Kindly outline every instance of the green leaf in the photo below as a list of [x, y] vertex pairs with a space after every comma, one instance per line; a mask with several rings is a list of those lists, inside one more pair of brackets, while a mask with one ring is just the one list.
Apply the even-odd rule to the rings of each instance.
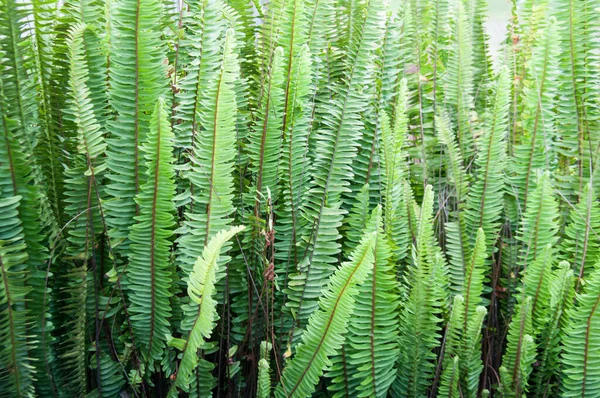
[[173, 135], [167, 117], [164, 100], [159, 99], [155, 107], [146, 141], [141, 149], [146, 161], [146, 172], [147, 182], [142, 185], [136, 199], [140, 214], [135, 217], [135, 222], [128, 237], [132, 243], [127, 271], [130, 319], [136, 343], [146, 361], [150, 364], [162, 356], [166, 337], [169, 332], [169, 318], [171, 314], [170, 295], [171, 278], [170, 241], [173, 232], [175, 207], [173, 201], [175, 190], [172, 149], [173, 145]]
[[154, 109], [159, 97], [164, 94], [166, 87], [166, 76], [163, 64], [165, 52], [158, 38], [161, 24], [162, 3], [157, 0], [125, 0], [116, 2], [111, 14], [112, 29], [110, 55], [110, 78], [111, 84], [109, 92], [110, 104], [117, 117], [109, 122], [108, 127], [110, 138], [107, 142], [107, 161], [109, 182], [106, 191], [110, 199], [106, 203], [107, 223], [111, 229], [110, 234], [115, 247], [119, 241], [125, 240], [122, 254], [126, 254], [127, 241], [129, 229], [135, 222], [134, 218], [140, 213], [139, 205], [134, 201], [146, 179], [143, 170], [143, 154], [140, 150], [142, 144], [146, 142]]
[[330, 365], [329, 358], [339, 350], [343, 344], [348, 322], [355, 306], [355, 297], [358, 293], [357, 285], [363, 283], [372, 269], [374, 258], [373, 249], [375, 242], [375, 233], [369, 233], [364, 236], [360, 244], [352, 254], [349, 261], [343, 263], [330, 278], [327, 289], [319, 301], [318, 310], [312, 314], [307, 327], [297, 348], [294, 356], [284, 369], [280, 383], [275, 392], [276, 397], [292, 396], [297, 397], [307, 397], [311, 396], [324, 369]]
[[210, 336], [218, 318], [215, 299], [217, 276], [223, 271], [219, 269], [218, 262], [223, 246], [235, 235], [245, 229], [241, 226], [218, 232], [205, 247], [202, 253], [198, 258], [188, 280], [188, 294], [191, 300], [189, 304], [184, 306], [184, 318], [182, 322], [191, 326], [183, 329], [189, 329], [189, 333], [184, 345], [181, 349], [182, 353], [176, 380], [169, 393], [170, 396], [178, 396], [177, 387], [187, 392], [190, 382], [190, 377], [198, 365], [198, 350], [203, 348], [205, 342]]

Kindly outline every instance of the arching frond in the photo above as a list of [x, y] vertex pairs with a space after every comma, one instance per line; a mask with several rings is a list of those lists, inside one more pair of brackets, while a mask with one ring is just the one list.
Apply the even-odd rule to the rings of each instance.
[[329, 357], [339, 350], [344, 341], [348, 321], [355, 307], [355, 297], [358, 292], [356, 285], [362, 284], [372, 270], [374, 258], [373, 249], [376, 237], [375, 233], [369, 233], [364, 236], [360, 244], [350, 257], [349, 262], [344, 262], [330, 278], [327, 290], [319, 301], [319, 309], [311, 316], [306, 330], [302, 335], [302, 339], [297, 348], [295, 355], [284, 369], [280, 383], [275, 392], [275, 396], [280, 397], [292, 396], [303, 397], [309, 397], [314, 392], [315, 387], [325, 368], [330, 365]]
[[182, 350], [182, 357], [178, 371], [176, 381], [170, 391], [170, 396], [178, 396], [177, 388], [187, 390], [190, 383], [190, 378], [198, 364], [198, 350], [203, 348], [204, 343], [210, 336], [218, 318], [216, 307], [217, 303], [214, 297], [216, 290], [216, 283], [224, 274], [223, 270], [219, 269], [219, 259], [223, 246], [235, 235], [244, 230], [244, 227], [235, 227], [218, 232], [205, 247], [201, 256], [199, 256], [188, 278], [188, 294], [190, 298], [190, 303], [184, 306], [183, 330], [190, 330], [186, 340], [172, 340], [168, 343]]
[[390, 251], [386, 236], [383, 231], [381, 223], [381, 208], [377, 207], [372, 213], [370, 218], [361, 228], [369, 233], [376, 232], [373, 271], [359, 287], [355, 305], [344, 346], [345, 368], [351, 391], [340, 391], [337, 395], [350, 393], [351, 395], [384, 397], [388, 395], [388, 390], [396, 375], [395, 365], [399, 352], [397, 343], [398, 335], [398, 298], [395, 279], [396, 271], [390, 261]]

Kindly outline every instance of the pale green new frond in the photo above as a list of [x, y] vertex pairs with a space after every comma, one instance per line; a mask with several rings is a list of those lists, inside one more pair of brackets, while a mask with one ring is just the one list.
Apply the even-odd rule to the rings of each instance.
[[400, 357], [397, 377], [392, 387], [395, 396], [411, 396], [425, 394], [434, 373], [436, 356], [433, 350], [439, 345], [441, 314], [448, 303], [441, 301], [436, 293], [438, 288], [433, 277], [435, 262], [439, 260], [440, 254], [433, 233], [432, 211], [433, 207], [433, 192], [430, 185], [425, 191], [417, 229], [417, 239], [416, 244], [413, 248], [413, 264], [406, 277], [410, 286], [408, 298], [402, 310], [400, 321]]
[[177, 388], [187, 391], [190, 381], [191, 374], [195, 371], [198, 364], [198, 350], [203, 347], [204, 343], [210, 336], [218, 318], [216, 307], [217, 303], [215, 299], [217, 276], [224, 271], [218, 269], [219, 259], [223, 246], [234, 236], [246, 228], [241, 226], [218, 232], [214, 236], [204, 248], [201, 256], [199, 256], [189, 276], [187, 291], [191, 301], [183, 307], [184, 317], [183, 322], [191, 326], [186, 341], [172, 341], [168, 343], [176, 346], [182, 350], [182, 357], [177, 374], [177, 378], [170, 391], [170, 396], [177, 396]]
[[[465, 270], [465, 282], [463, 286], [463, 295], [465, 299], [464, 328], [466, 332], [467, 323], [474, 315], [482, 301], [482, 295], [484, 288], [484, 278], [486, 274], [484, 266], [487, 255], [485, 242], [486, 238], [482, 228], [480, 228], [477, 233], [475, 244], [468, 264]], [[462, 358], [466, 360], [468, 358]]]
[[461, 397], [459, 385], [460, 377], [459, 379], [460, 374], [459, 367], [460, 359], [458, 356], [454, 356], [450, 362], [449, 366], [445, 368], [442, 372], [441, 379], [441, 383], [439, 388], [438, 397], [457, 398]]
[[462, 202], [464, 199], [468, 191], [468, 178], [463, 165], [463, 157], [450, 124], [448, 114], [444, 113], [443, 114], [436, 116], [436, 127], [439, 141], [445, 146], [449, 159], [449, 170], [447, 171], [449, 175], [451, 184], [456, 191], [454, 195], [458, 202]]
[[461, 295], [457, 295], [453, 297], [452, 306], [449, 319], [446, 326], [445, 345], [443, 355], [443, 367], [446, 371], [450, 366], [451, 368], [454, 358], [461, 355], [462, 344], [466, 330], [466, 320], [469, 318], [465, 318], [465, 298]]
[[562, 352], [562, 346], [561, 341], [564, 339], [566, 327], [570, 321], [569, 317], [569, 313], [573, 305], [575, 294], [574, 274], [569, 263], [562, 261], [552, 274], [550, 282], [550, 297], [549, 308], [543, 330], [540, 334], [539, 339], [539, 365], [535, 371], [534, 377], [535, 383], [535, 389], [531, 392], [539, 394], [548, 390], [556, 392], [559, 382], [562, 365], [560, 356]]
[[445, 112], [444, 114], [436, 116], [436, 127], [440, 143], [444, 145], [448, 154], [449, 164], [447, 167], [447, 171], [452, 189], [450, 196], [454, 198], [456, 203], [456, 210], [452, 218], [453, 221], [446, 223], [447, 247], [447, 253], [450, 265], [449, 276], [452, 291], [460, 292], [464, 283], [465, 273], [465, 269], [471, 250], [468, 236], [466, 234], [466, 223], [463, 208], [468, 189], [468, 177], [463, 166], [463, 158], [459, 147], [451, 128], [448, 116]]
[[382, 195], [384, 210], [384, 229], [390, 243], [395, 261], [403, 260], [409, 252], [410, 246], [410, 222], [404, 195], [405, 188], [403, 181], [409, 177], [408, 173], [407, 156], [404, 148], [408, 129], [408, 119], [406, 112], [408, 97], [407, 79], [402, 79], [399, 85], [396, 102], [394, 107], [395, 119], [392, 127], [386, 112], [382, 113], [380, 122], [381, 134], [381, 157], [384, 168], [383, 191]]
[[462, 360], [460, 364], [461, 372], [461, 379], [463, 395], [472, 398], [477, 397], [480, 381], [480, 376], [484, 366], [481, 353], [482, 337], [482, 325], [487, 313], [487, 309], [482, 306], [478, 306], [475, 311], [472, 317], [467, 320], [465, 335], [463, 341], [463, 348], [461, 354]]
[[355, 306], [354, 299], [358, 292], [356, 285], [363, 283], [372, 269], [374, 258], [373, 249], [376, 238], [375, 233], [369, 233], [364, 236], [360, 244], [351, 256], [349, 261], [343, 263], [331, 277], [327, 289], [319, 301], [319, 308], [310, 318], [308, 325], [294, 356], [284, 369], [280, 383], [275, 392], [276, 397], [307, 397], [311, 396], [324, 369], [330, 365], [330, 357], [340, 349], [344, 341], [348, 322]]

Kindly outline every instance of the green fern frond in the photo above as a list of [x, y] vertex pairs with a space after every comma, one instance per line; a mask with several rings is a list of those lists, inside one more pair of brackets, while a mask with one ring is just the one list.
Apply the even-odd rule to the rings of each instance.
[[128, 310], [131, 315], [131, 322], [136, 342], [146, 361], [150, 364], [155, 360], [160, 360], [163, 351], [166, 337], [169, 333], [169, 324], [168, 319], [171, 313], [169, 294], [171, 282], [170, 239], [173, 234], [175, 208], [173, 202], [175, 191], [172, 148], [174, 138], [170, 126], [164, 100], [159, 99], [155, 107], [146, 141], [141, 149], [146, 161], [146, 172], [147, 182], [142, 185], [136, 199], [140, 214], [134, 218], [136, 222], [131, 228], [129, 238], [132, 243], [127, 274], [129, 285], [128, 293], [130, 304]]
[[471, 184], [465, 206], [465, 222], [467, 226], [467, 235], [473, 243], [478, 229], [482, 228], [485, 234], [487, 247], [493, 247], [497, 238], [503, 206], [504, 177], [503, 172], [505, 165], [507, 139], [510, 86], [509, 72], [505, 67], [500, 73], [497, 79], [494, 93], [486, 119], [484, 133], [477, 142], [478, 148], [478, 153], [475, 159], [476, 168], [474, 182]]
[[374, 255], [373, 271], [359, 287], [351, 322], [348, 327], [344, 349], [346, 360], [345, 367], [350, 379], [349, 383], [352, 389], [349, 394], [361, 397], [371, 396], [382, 397], [388, 396], [388, 390], [395, 378], [396, 374], [395, 364], [399, 353], [397, 340], [398, 336], [398, 297], [395, 278], [396, 271], [390, 260], [390, 248], [382, 227], [381, 208], [377, 207], [371, 214], [370, 218], [361, 228], [368, 233], [375, 232], [376, 236]]
[[460, 149], [451, 130], [450, 123], [447, 115], [444, 114], [440, 116], [436, 116], [436, 127], [440, 143], [445, 146], [448, 154], [449, 162], [447, 173], [449, 177], [449, 181], [454, 193], [449, 195], [455, 199], [456, 205], [456, 211], [451, 222], [446, 223], [447, 247], [447, 253], [450, 259], [450, 275], [451, 288], [453, 291], [460, 292], [464, 283], [465, 273], [465, 267], [471, 250], [468, 237], [466, 234], [466, 224], [463, 209], [465, 200], [468, 190], [468, 176], [463, 167], [463, 160]]
[[[98, 362], [100, 368], [100, 377], [98, 383], [98, 387], [94, 390], [86, 395], [86, 397], [92, 397], [113, 396], [119, 394], [125, 383], [122, 369], [118, 361], [113, 360], [108, 352], [102, 351], [97, 352], [90, 359], [90, 368], [93, 370], [97, 370]], [[96, 360], [96, 355], [100, 354], [100, 357], [99, 361]]]
[[489, 80], [492, 68], [492, 61], [489, 50], [489, 36], [486, 30], [487, 22], [488, 24], [489, 6], [487, 0], [475, 0], [472, 5], [471, 18], [471, 23], [472, 29], [471, 40], [473, 47], [473, 70], [475, 97], [475, 107], [478, 112], [483, 112], [485, 108], [488, 94], [488, 89]]
[[468, 264], [465, 270], [465, 282], [463, 286], [463, 295], [465, 299], [464, 328], [466, 333], [467, 322], [474, 317], [478, 307], [482, 302], [482, 296], [484, 289], [484, 283], [485, 273], [484, 264], [487, 256], [485, 240], [486, 241], [485, 233], [481, 227], [477, 233], [475, 244]]
[[[191, 184], [191, 201], [186, 212], [186, 219], [178, 232], [182, 235], [178, 238], [180, 252], [178, 259], [185, 276], [190, 273], [195, 260], [201, 253], [201, 248], [219, 231], [226, 228], [231, 222], [230, 216], [234, 212], [233, 201], [233, 175], [236, 152], [235, 144], [236, 138], [235, 124], [237, 111], [234, 84], [239, 75], [239, 66], [235, 48], [235, 39], [233, 31], [228, 30], [224, 46], [222, 63], [213, 81], [206, 81], [200, 98], [196, 98], [197, 103], [193, 112], [200, 113], [198, 120], [198, 130], [192, 142], [193, 146], [190, 169], [187, 173], [187, 177]], [[209, 62], [201, 58], [202, 62]]]
[[562, 254], [562, 258], [572, 264], [575, 272], [580, 279], [593, 272], [595, 263], [600, 253], [600, 243], [596, 234], [600, 233], [600, 206], [598, 203], [593, 185], [590, 182], [581, 193], [578, 204], [570, 211], [569, 223], [565, 230], [560, 250]]
[[[21, 230], [19, 236], [24, 246], [19, 250], [24, 250], [26, 256], [22, 261], [26, 268], [21, 271], [27, 278], [27, 289], [31, 290], [28, 295], [28, 300], [23, 302], [23, 310], [26, 310], [30, 318], [27, 323], [27, 334], [38, 335], [40, 344], [31, 344], [32, 353], [37, 358], [43, 358], [43, 363], [33, 363], [39, 374], [41, 391], [45, 391], [50, 387], [50, 383], [47, 366], [53, 359], [50, 349], [51, 339], [51, 329], [48, 295], [50, 291], [46, 284], [46, 275], [48, 256], [47, 244], [50, 220], [46, 218], [49, 214], [45, 209], [46, 198], [35, 176], [36, 165], [31, 163], [29, 148], [24, 139], [26, 138], [19, 129], [20, 123], [11, 117], [7, 104], [8, 99], [4, 94], [2, 81], [0, 78], [0, 139], [3, 143], [0, 147], [0, 195], [7, 198], [18, 197], [18, 215], [10, 212], [6, 215], [15, 218], [14, 222], [19, 221]], [[2, 239], [10, 242], [17, 237], [11, 235]], [[17, 269], [22, 266], [19, 261]]]
[[600, 322], [600, 271], [596, 270], [588, 279], [584, 292], [576, 297], [576, 304], [570, 312], [570, 321], [566, 328], [563, 343], [563, 352], [562, 357], [563, 369], [561, 383], [561, 395], [565, 397], [592, 397], [600, 393], [600, 378], [596, 368], [600, 360], [597, 339]]
[[521, 142], [516, 145], [513, 150], [513, 157], [509, 168], [510, 172], [508, 192], [516, 198], [519, 213], [523, 214], [526, 210], [530, 199], [529, 195], [536, 189], [537, 175], [540, 171], [548, 170], [555, 161], [553, 157], [554, 123], [554, 101], [557, 76], [559, 72], [558, 65], [558, 49], [559, 39], [555, 20], [551, 19], [534, 47], [532, 58], [528, 65], [528, 69], [522, 95], [523, 109], [520, 116], [523, 131], [520, 136]]
[[221, 63], [221, 54], [224, 37], [225, 23], [221, 14], [223, 3], [218, 0], [191, 2], [186, 6], [190, 9], [183, 14], [182, 38], [179, 45], [178, 67], [182, 70], [183, 76], [176, 81], [178, 92], [175, 97], [176, 105], [174, 118], [179, 122], [174, 127], [177, 148], [191, 153], [196, 142], [200, 140], [199, 136], [203, 130], [210, 131], [210, 120], [214, 118], [214, 112], [211, 112], [212, 106], [204, 107], [214, 94]]
[[257, 398], [270, 398], [271, 396], [270, 364], [269, 361], [270, 353], [272, 346], [269, 342], [263, 341], [261, 344], [261, 358], [258, 365], [259, 366], [258, 383], [257, 394]]
[[374, 259], [373, 250], [376, 238], [375, 232], [364, 235], [359, 246], [352, 254], [349, 261], [343, 263], [331, 277], [327, 289], [319, 301], [319, 309], [311, 316], [306, 330], [302, 335], [302, 340], [297, 347], [295, 355], [284, 369], [280, 383], [275, 392], [276, 397], [295, 396], [293, 397], [309, 397], [314, 392], [315, 387], [325, 368], [330, 365], [330, 357], [342, 347], [347, 329], [347, 324], [355, 307], [354, 297], [359, 293], [356, 285], [362, 284], [372, 270]]
[[341, 86], [336, 89], [338, 94], [333, 101], [322, 105], [321, 113], [323, 120], [317, 135], [316, 152], [312, 172], [312, 179], [302, 214], [309, 235], [302, 247], [306, 254], [298, 265], [299, 275], [292, 275], [289, 304], [298, 308], [298, 324], [303, 327], [311, 314], [315, 311], [320, 293], [333, 269], [332, 265], [337, 263], [336, 257], [339, 252], [338, 231], [344, 211], [340, 209], [341, 205], [341, 195], [347, 191], [353, 175], [351, 167], [353, 159], [356, 155], [362, 127], [360, 115], [368, 103], [361, 93], [363, 85], [373, 73], [372, 57], [383, 33], [381, 18], [383, 6], [380, 0], [371, 0], [368, 4], [360, 38], [352, 49], [351, 66]]
[[[533, 333], [532, 318], [532, 301], [531, 297], [525, 297], [525, 299], [517, 306], [508, 330], [506, 350], [502, 358], [502, 365], [500, 369], [501, 385], [501, 390], [504, 397], [521, 397], [527, 390], [527, 385], [528, 377], [531, 371], [531, 367], [535, 359], [535, 344], [531, 335]], [[532, 349], [534, 354], [532, 359], [531, 353]]]
[[54, 205], [53, 209], [60, 218], [60, 207], [59, 202], [61, 198], [60, 191], [62, 182], [59, 147], [58, 126], [56, 122], [54, 107], [52, 100], [52, 64], [54, 48], [53, 44], [58, 13], [58, 0], [38, 0], [32, 2], [34, 31], [32, 36], [33, 54], [35, 61], [35, 67], [39, 105], [38, 109], [40, 129], [38, 136], [39, 140], [35, 154], [43, 160], [43, 166], [42, 171], [48, 184], [51, 196], [48, 200]]
[[[310, 168], [308, 157], [308, 142], [312, 107], [310, 93], [311, 95], [313, 77], [312, 73], [311, 54], [308, 46], [303, 46], [298, 53], [288, 77], [288, 95], [283, 134], [283, 146], [281, 164], [281, 187], [282, 197], [281, 206], [276, 210], [278, 221], [277, 245], [279, 248], [275, 255], [281, 262], [281, 266], [276, 268], [284, 275], [288, 275], [301, 256], [297, 245], [302, 235], [302, 221], [300, 211], [304, 203], [309, 179], [307, 175]], [[284, 285], [288, 283], [284, 277]]]
[[477, 397], [480, 383], [480, 376], [484, 368], [481, 352], [482, 338], [482, 325], [487, 313], [487, 309], [482, 306], [478, 306], [475, 311], [474, 315], [467, 320], [465, 336], [463, 342], [462, 361], [460, 365], [461, 369], [461, 376], [462, 390], [465, 396], [473, 398]]
[[381, 155], [383, 167], [383, 190], [382, 195], [384, 210], [384, 229], [390, 243], [395, 262], [403, 260], [409, 251], [411, 235], [408, 207], [405, 203], [406, 199], [403, 194], [404, 186], [403, 180], [409, 178], [408, 172], [407, 157], [405, 150], [405, 144], [408, 127], [408, 120], [406, 110], [408, 100], [407, 83], [406, 79], [402, 79], [399, 85], [396, 102], [394, 106], [395, 118], [392, 129], [386, 112], [382, 113], [380, 124], [381, 132]]
[[[112, 17], [112, 28], [110, 56], [110, 76], [111, 86], [109, 92], [110, 104], [117, 117], [109, 122], [108, 127], [110, 138], [107, 142], [107, 161], [109, 182], [106, 186], [106, 191], [110, 199], [105, 204], [112, 245], [116, 251], [120, 251], [119, 244], [127, 241], [129, 229], [135, 222], [134, 217], [140, 213], [139, 205], [133, 200], [146, 180], [143, 172], [141, 147], [149, 133], [150, 123], [156, 102], [166, 89], [166, 76], [163, 64], [165, 53], [162, 45], [156, 42], [160, 32], [162, 4], [159, 0], [124, 0], [116, 2]], [[122, 249], [123, 254], [127, 254], [126, 245]]]
[[473, 109], [474, 79], [472, 33], [472, 28], [469, 13], [463, 1], [456, 1], [457, 9], [457, 16], [453, 32], [452, 52], [449, 58], [444, 77], [444, 101], [455, 116], [453, 120], [457, 128], [456, 135], [462, 158], [467, 162], [473, 154], [473, 143], [470, 113]]
[[554, 258], [553, 257], [553, 247], [548, 244], [543, 250], [535, 259], [532, 263], [527, 265], [522, 280], [522, 296], [531, 298], [531, 307], [533, 323], [533, 331], [532, 336], [538, 333], [545, 319], [550, 299], [550, 284]]
[[552, 274], [550, 282], [550, 296], [549, 309], [545, 318], [544, 326], [539, 338], [539, 365], [535, 370], [534, 378], [535, 382], [535, 389], [532, 393], [541, 394], [551, 394], [557, 391], [562, 365], [561, 359], [562, 347], [561, 341], [565, 338], [565, 327], [569, 322], [569, 314], [573, 306], [575, 291], [573, 271], [568, 263], [563, 261]]
[[554, 197], [554, 192], [550, 179], [548, 175], [541, 175], [537, 182], [537, 187], [528, 200], [529, 204], [523, 217], [520, 232], [517, 238], [521, 242], [523, 246], [521, 251], [519, 264], [521, 269], [525, 269], [535, 261], [540, 256], [547, 246], [553, 247], [558, 241], [558, 231], [559, 227], [558, 220], [559, 215], [558, 206]]
[[[465, 298], [461, 295], [457, 295], [453, 297], [452, 306], [449, 319], [446, 328], [445, 343], [443, 355], [443, 365], [444, 371], [451, 367], [455, 357], [458, 357], [461, 353], [461, 345], [464, 332], [466, 332], [465, 317]], [[457, 374], [457, 380], [460, 378]]]
[[105, 165], [104, 153], [106, 148], [104, 141], [104, 133], [97, 119], [89, 85], [89, 72], [85, 41], [88, 27], [84, 24], [75, 24], [69, 33], [68, 47], [70, 48], [70, 100], [71, 112], [77, 132], [76, 143], [77, 152], [71, 161], [71, 166], [65, 170], [65, 213], [73, 220], [68, 231], [66, 253], [70, 261], [65, 273], [61, 275], [66, 281], [60, 292], [63, 297], [64, 315], [66, 320], [61, 326], [63, 333], [70, 337], [61, 342], [60, 353], [62, 388], [70, 394], [78, 397], [85, 393], [87, 384], [86, 369], [87, 347], [86, 340], [87, 324], [92, 321], [87, 319], [86, 308], [87, 294], [93, 285], [92, 281], [97, 283], [97, 275], [96, 266], [101, 254], [98, 249], [104, 228], [101, 205], [102, 191], [102, 176]]
[[188, 283], [188, 292], [191, 302], [183, 308], [184, 315], [183, 324], [183, 330], [189, 330], [189, 334], [186, 340], [182, 341], [172, 339], [168, 344], [177, 346], [182, 352], [182, 357], [177, 374], [177, 378], [170, 391], [169, 396], [177, 396], [177, 388], [187, 390], [190, 383], [190, 377], [198, 365], [198, 350], [203, 348], [205, 339], [209, 339], [218, 317], [216, 309], [217, 302], [214, 298], [217, 280], [223, 276], [223, 270], [219, 269], [219, 258], [223, 247], [233, 236], [244, 230], [243, 226], [220, 231], [213, 237], [205, 247], [201, 256], [199, 256], [189, 276]]
[[436, 294], [436, 287], [432, 280], [434, 265], [439, 249], [433, 235], [432, 215], [433, 203], [433, 192], [430, 185], [426, 189], [418, 225], [417, 242], [413, 249], [413, 258], [414, 266], [410, 268], [410, 272], [407, 278], [410, 284], [410, 290], [408, 298], [402, 310], [400, 325], [400, 354], [398, 375], [393, 385], [394, 394], [398, 396], [410, 396], [424, 394], [434, 373], [436, 355], [433, 351], [439, 342], [440, 315], [447, 304], [440, 301]]
[[254, 177], [254, 183], [250, 190], [250, 196], [255, 199], [255, 213], [259, 211], [259, 203], [270, 194], [266, 191], [269, 189], [272, 200], [277, 200], [278, 194], [278, 179], [277, 172], [281, 158], [281, 130], [285, 111], [284, 106], [284, 55], [282, 47], [278, 47], [274, 52], [272, 64], [269, 69], [269, 73], [266, 80], [261, 102], [256, 115], [256, 121], [249, 135], [247, 149], [250, 162], [250, 171]]
[[[4, 343], [0, 355], [0, 396], [28, 397], [34, 395], [34, 370], [30, 358], [30, 349], [33, 343], [32, 337], [28, 332], [28, 312], [25, 305], [30, 288], [26, 284], [28, 275], [25, 263], [27, 259], [26, 247], [23, 238], [23, 231], [18, 216], [19, 196], [8, 196], [4, 191], [0, 191], [0, 249], [0, 270], [1, 274], [0, 295], [0, 337]], [[6, 172], [3, 168], [0, 172], [1, 180], [6, 180]]]
[[561, 165], [565, 194], [573, 201], [582, 193], [582, 189], [589, 181], [590, 173], [597, 170], [599, 157], [597, 132], [599, 112], [596, 102], [600, 93], [598, 85], [599, 79], [597, 71], [600, 63], [597, 53], [600, 46], [593, 38], [599, 31], [597, 19], [597, 1], [581, 2], [566, 0], [550, 1], [551, 13], [556, 19], [555, 25], [560, 71], [558, 78], [558, 94], [562, 100], [557, 103], [556, 125], [559, 138], [558, 147], [561, 157]]
[[445, 368], [443, 372], [442, 371], [441, 382], [438, 394], [439, 397], [458, 398], [461, 396], [459, 385], [459, 367], [460, 359], [458, 356], [454, 356], [449, 367]]

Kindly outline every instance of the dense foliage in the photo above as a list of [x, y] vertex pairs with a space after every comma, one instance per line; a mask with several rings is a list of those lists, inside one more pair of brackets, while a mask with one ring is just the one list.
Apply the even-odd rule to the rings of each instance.
[[515, 0], [503, 47], [492, 58], [485, 29], [486, 0], [405, 0], [394, 11], [381, 0], [183, 0], [179, 6], [169, 0], [0, 0], [0, 397], [471, 397], [600, 397], [600, 76], [600, 0]]

